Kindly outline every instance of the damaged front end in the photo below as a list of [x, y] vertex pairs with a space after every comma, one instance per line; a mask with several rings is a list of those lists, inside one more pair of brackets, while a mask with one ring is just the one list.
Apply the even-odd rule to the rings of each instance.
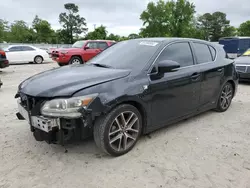
[[94, 99], [95, 95], [88, 96], [75, 98], [63, 99], [50, 99], [38, 97], [34, 97], [20, 93], [19, 93], [14, 97], [17, 98], [17, 103], [19, 112], [15, 114], [19, 120], [27, 120], [30, 125], [30, 130], [32, 131], [34, 136], [37, 141], [45, 141], [50, 144], [52, 143], [57, 144], [63, 145], [70, 141], [77, 140], [81, 140], [86, 138], [92, 135], [93, 119], [92, 111], [87, 108]]

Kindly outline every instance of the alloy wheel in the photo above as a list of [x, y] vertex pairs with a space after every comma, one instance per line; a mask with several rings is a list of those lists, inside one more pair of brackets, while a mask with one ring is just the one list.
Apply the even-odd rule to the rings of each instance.
[[221, 94], [220, 103], [222, 109], [227, 109], [230, 105], [232, 99], [233, 93], [233, 89], [230, 84], [227, 84], [223, 89]]
[[73, 59], [72, 62], [72, 64], [81, 64], [80, 60], [78, 59]]
[[42, 57], [36, 57], [35, 59], [35, 63], [40, 64], [44, 61], [43, 60]]
[[119, 114], [115, 119], [110, 127], [109, 132], [109, 144], [113, 150], [117, 151], [118, 152], [124, 151], [131, 147], [137, 140], [138, 139], [140, 127], [139, 120], [138, 116], [134, 113], [130, 111], [126, 111]]

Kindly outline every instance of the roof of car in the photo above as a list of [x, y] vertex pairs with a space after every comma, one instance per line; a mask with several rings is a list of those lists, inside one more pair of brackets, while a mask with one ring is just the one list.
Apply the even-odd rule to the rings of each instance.
[[167, 43], [175, 41], [185, 41], [187, 40], [192, 41], [203, 42], [212, 44], [214, 44], [208, 41], [198, 39], [190, 38], [185, 38], [169, 37], [154, 37], [152, 38], [144, 38], [132, 39], [135, 40], [152, 41], [157, 42], [162, 42]]

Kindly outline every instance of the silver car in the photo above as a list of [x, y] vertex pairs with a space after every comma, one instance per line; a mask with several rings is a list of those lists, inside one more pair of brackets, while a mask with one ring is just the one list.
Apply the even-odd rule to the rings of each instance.
[[241, 56], [235, 59], [236, 70], [237, 70], [240, 80], [245, 81], [250, 81], [250, 48], [244, 52]]

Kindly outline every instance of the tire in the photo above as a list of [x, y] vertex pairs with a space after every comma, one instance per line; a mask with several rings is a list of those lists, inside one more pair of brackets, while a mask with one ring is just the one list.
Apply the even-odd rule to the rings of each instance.
[[[124, 154], [130, 151], [134, 146], [138, 140], [141, 134], [142, 128], [142, 118], [140, 112], [133, 105], [124, 104], [119, 106], [114, 109], [109, 113], [98, 118], [94, 126], [94, 139], [97, 146], [104, 152], [110, 155], [115, 156], [119, 156]], [[126, 126], [122, 126], [123, 122], [127, 122]], [[122, 121], [122, 113], [124, 118], [125, 121]], [[117, 122], [121, 125], [120, 127]], [[119, 127], [121, 128], [119, 131]]]
[[59, 66], [63, 66], [68, 65], [63, 63], [58, 63]]
[[233, 85], [229, 82], [227, 82], [223, 87], [217, 102], [217, 107], [214, 109], [218, 112], [224, 112], [230, 107], [232, 100], [234, 92], [234, 90]]
[[37, 55], [34, 59], [34, 63], [38, 64], [42, 64], [43, 62], [43, 57], [38, 55], [38, 57]]
[[77, 56], [74, 56], [70, 59], [69, 64], [83, 64], [83, 62], [81, 58]]

